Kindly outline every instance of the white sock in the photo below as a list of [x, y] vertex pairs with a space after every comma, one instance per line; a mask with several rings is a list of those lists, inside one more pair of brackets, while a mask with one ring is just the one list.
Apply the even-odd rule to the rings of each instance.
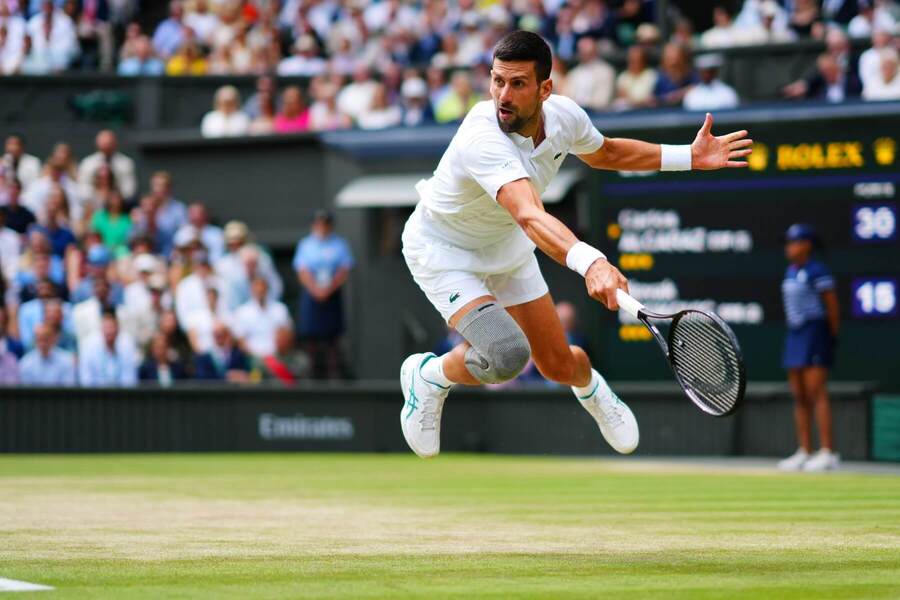
[[422, 368], [421, 373], [424, 379], [444, 387], [452, 386], [453, 382], [446, 377], [443, 368], [443, 356], [429, 359]]
[[596, 395], [602, 398], [612, 396], [612, 390], [604, 379], [593, 367], [591, 370], [591, 379], [585, 387], [572, 386], [571, 389], [580, 401], [586, 401], [590, 395]]

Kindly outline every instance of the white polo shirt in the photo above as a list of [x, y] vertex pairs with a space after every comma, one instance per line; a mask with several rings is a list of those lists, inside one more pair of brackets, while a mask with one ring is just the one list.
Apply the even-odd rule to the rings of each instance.
[[528, 177], [538, 192], [543, 193], [568, 153], [589, 154], [602, 146], [605, 138], [594, 127], [586, 112], [571, 99], [553, 94], [543, 104], [545, 138], [536, 149], [532, 140], [515, 133], [505, 134], [498, 125], [493, 101], [481, 101], [469, 111], [430, 179], [421, 181], [415, 186], [420, 196], [419, 225], [425, 234], [445, 242], [455, 248], [443, 248], [445, 254], [455, 249], [475, 252], [478, 256], [447, 257], [462, 270], [496, 272], [521, 264], [523, 252], [532, 253], [535, 247], [507, 211], [496, 202], [497, 193], [505, 183]]

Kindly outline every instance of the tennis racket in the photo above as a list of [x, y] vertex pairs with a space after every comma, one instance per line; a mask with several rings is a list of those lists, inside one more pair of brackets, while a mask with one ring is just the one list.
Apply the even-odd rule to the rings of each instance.
[[[745, 394], [746, 377], [743, 356], [736, 337], [728, 325], [717, 315], [703, 311], [691, 309], [668, 315], [658, 314], [648, 311], [644, 305], [621, 289], [616, 292], [620, 308], [637, 319], [647, 327], [662, 349], [677, 381], [689, 398], [703, 411], [714, 416], [725, 416], [733, 413], [740, 405]], [[650, 321], [669, 321], [668, 337], [664, 337], [658, 327]]]

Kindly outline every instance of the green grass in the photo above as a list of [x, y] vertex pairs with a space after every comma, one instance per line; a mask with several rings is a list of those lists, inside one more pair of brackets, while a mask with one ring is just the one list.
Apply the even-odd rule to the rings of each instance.
[[766, 471], [711, 469], [642, 461], [471, 456], [442, 456], [430, 462], [404, 456], [290, 454], [248, 455], [0, 456], [0, 576], [56, 586], [56, 591], [38, 593], [49, 598], [196, 598], [386, 597], [783, 598], [900, 598], [900, 477], [842, 473], [822, 476], [784, 475]]

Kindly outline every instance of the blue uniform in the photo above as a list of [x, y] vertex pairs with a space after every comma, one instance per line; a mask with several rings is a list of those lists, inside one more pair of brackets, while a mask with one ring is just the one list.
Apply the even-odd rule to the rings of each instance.
[[[346, 240], [332, 233], [325, 240], [312, 235], [307, 236], [298, 243], [293, 261], [294, 271], [309, 270], [315, 278], [318, 286], [328, 287], [339, 270], [353, 268], [353, 255]], [[321, 302], [316, 300], [303, 289], [300, 300], [299, 335], [304, 338], [321, 339], [332, 339], [343, 334], [344, 328], [342, 297], [342, 290], [338, 289], [327, 299]]]
[[821, 295], [825, 291], [833, 290], [835, 285], [833, 276], [826, 266], [819, 261], [812, 259], [802, 266], [788, 265], [782, 285], [782, 291], [784, 308], [788, 329], [786, 337], [783, 358], [783, 365], [786, 369], [813, 366], [831, 366], [833, 362], [833, 351], [834, 341], [827, 323], [825, 307]]

